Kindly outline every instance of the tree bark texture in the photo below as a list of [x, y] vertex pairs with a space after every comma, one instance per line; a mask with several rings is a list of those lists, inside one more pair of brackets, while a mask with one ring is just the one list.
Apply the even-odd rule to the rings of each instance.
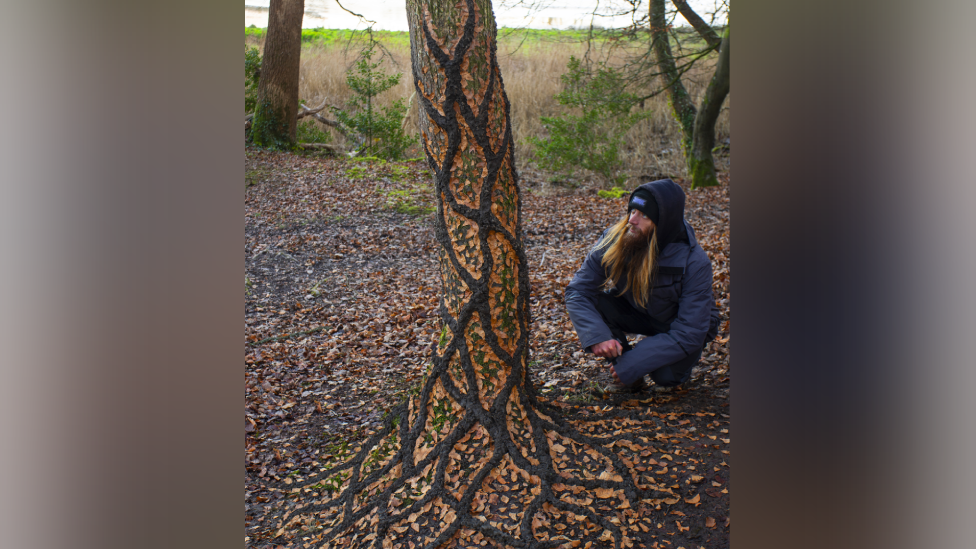
[[463, 1], [457, 3], [408, 2], [408, 17], [411, 27], [411, 55], [420, 108], [420, 126], [423, 145], [434, 174], [438, 213], [436, 236], [441, 246], [442, 299], [441, 314], [448, 332], [435, 360], [435, 367], [443, 366], [461, 395], [477, 395], [486, 411], [496, 404], [497, 398], [524, 384], [528, 350], [528, 272], [521, 240], [520, 202], [508, 103], [495, 57], [494, 24], [489, 0]]
[[692, 182], [692, 188], [718, 185], [712, 152], [715, 142], [715, 125], [721, 110], [721, 106], [730, 90], [730, 54], [729, 50], [730, 32], [730, 24], [726, 24], [719, 52], [719, 58], [715, 71], [703, 98], [695, 120], [693, 144], [688, 164]]
[[670, 45], [667, 25], [665, 0], [650, 0], [650, 26], [653, 50], [663, 86], [666, 87], [669, 104], [682, 130], [683, 139], [682, 144], [685, 151], [690, 150], [694, 128], [694, 122], [697, 112], [692, 100], [683, 83], [675, 62]]
[[[692, 98], [685, 88], [670, 47], [667, 25], [665, 0], [650, 0], [650, 19], [652, 43], [656, 63], [674, 116], [682, 129], [682, 147], [692, 188], [718, 185], [712, 152], [714, 144], [714, 126], [723, 100], [728, 93], [729, 79], [729, 65], [727, 53], [728, 43], [728, 25], [720, 49], [719, 62], [700, 109], [696, 109]], [[681, 13], [689, 12], [700, 24], [705, 24], [685, 2], [674, 1]], [[695, 24], [690, 18], [689, 23]]]
[[580, 547], [638, 547], [653, 523], [648, 510], [672, 500], [672, 490], [647, 473], [629, 470], [662, 441], [657, 416], [645, 409], [576, 408], [539, 399], [528, 376], [529, 342], [529, 275], [521, 235], [520, 195], [508, 103], [496, 59], [496, 31], [490, 0], [407, 0], [413, 74], [420, 110], [420, 128], [438, 202], [435, 234], [439, 243], [443, 287], [440, 309], [444, 330], [419, 394], [392, 410], [382, 429], [355, 449], [325, 452], [319, 473], [284, 478], [277, 488], [289, 494], [289, 506], [270, 515], [273, 547], [475, 547], [551, 548], [574, 542]]
[[685, 0], [673, 0], [673, 4], [685, 19], [711, 47], [715, 48], [719, 47], [722, 39], [718, 35], [687, 3]]
[[304, 0], [270, 0], [268, 31], [266, 40], [258, 88], [257, 103], [251, 129], [251, 138], [255, 144], [266, 147], [285, 148], [296, 142], [301, 41], [301, 27], [304, 10]]

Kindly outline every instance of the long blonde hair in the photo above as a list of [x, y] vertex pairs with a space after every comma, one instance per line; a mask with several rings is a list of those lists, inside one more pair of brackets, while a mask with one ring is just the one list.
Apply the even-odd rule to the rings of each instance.
[[650, 296], [657, 253], [657, 235], [656, 226], [652, 231], [647, 252], [639, 265], [628, 265], [626, 261], [626, 247], [624, 243], [624, 238], [629, 226], [629, 215], [625, 215], [618, 223], [611, 227], [605, 237], [598, 244], [597, 249], [607, 249], [602, 259], [601, 263], [608, 272], [608, 277], [603, 284], [603, 290], [608, 291], [616, 286], [618, 282], [624, 281], [626, 285], [619, 291], [621, 296], [630, 289], [637, 304], [644, 308]]

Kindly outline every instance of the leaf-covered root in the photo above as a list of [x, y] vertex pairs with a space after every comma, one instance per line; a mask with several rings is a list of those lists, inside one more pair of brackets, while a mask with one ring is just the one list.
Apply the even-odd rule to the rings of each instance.
[[411, 430], [403, 423], [411, 415], [404, 406], [377, 435], [351, 453], [334, 455], [347, 460], [311, 479], [291, 478], [282, 483], [297, 501], [277, 523], [277, 542], [289, 547], [582, 547], [631, 548], [652, 531], [659, 532], [662, 515], [679, 500], [696, 503], [674, 480], [668, 447], [685, 435], [661, 427], [686, 420], [625, 406], [559, 410], [515, 389], [492, 405], [504, 406], [507, 424], [483, 423], [477, 417], [489, 417], [474, 395], [452, 397], [443, 382], [445, 375], [432, 375], [423, 394], [414, 401]]

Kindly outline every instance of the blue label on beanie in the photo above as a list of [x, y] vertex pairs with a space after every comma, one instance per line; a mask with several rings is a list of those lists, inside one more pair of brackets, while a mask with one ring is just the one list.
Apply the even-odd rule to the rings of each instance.
[[631, 201], [633, 205], [634, 204], [641, 206], [645, 206], [647, 204], [646, 203], [645, 199], [638, 197], [634, 196]]

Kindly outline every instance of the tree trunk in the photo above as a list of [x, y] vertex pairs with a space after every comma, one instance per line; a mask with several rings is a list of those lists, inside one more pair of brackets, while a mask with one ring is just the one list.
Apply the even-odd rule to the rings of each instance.
[[304, 9], [304, 0], [270, 0], [268, 29], [258, 89], [257, 102], [251, 129], [251, 138], [256, 145], [272, 148], [289, 148], [296, 140], [301, 41], [301, 27]]
[[677, 9], [688, 22], [711, 47], [719, 47], [721, 39], [713, 29], [689, 6], [685, 0], [673, 0], [673, 3]]
[[487, 409], [504, 410], [505, 396], [524, 387], [528, 350], [528, 272], [521, 239], [521, 212], [508, 103], [495, 57], [495, 32], [490, 0], [469, 0], [469, 10], [439, 7], [435, 1], [407, 0], [413, 72], [420, 105], [420, 128], [425, 152], [434, 175], [438, 212], [435, 235], [441, 246], [442, 299], [440, 311], [449, 335], [435, 357], [435, 368], [448, 372], [443, 388]]
[[694, 123], [697, 112], [690, 96], [685, 88], [678, 72], [670, 46], [666, 17], [665, 0], [650, 0], [650, 26], [652, 41], [652, 47], [658, 67], [673, 113], [681, 128], [683, 137], [682, 142], [683, 150], [687, 153], [691, 147], [694, 129]]
[[[683, 84], [670, 47], [666, 16], [665, 0], [650, 0], [650, 19], [652, 43], [656, 63], [666, 91], [672, 111], [682, 130], [682, 149], [684, 153], [688, 175], [691, 180], [691, 188], [718, 185], [712, 153], [714, 142], [714, 127], [723, 101], [729, 90], [728, 24], [720, 46], [719, 61], [700, 108], [696, 109], [691, 98]], [[684, 1], [675, 0], [676, 5], [682, 13], [697, 28], [705, 23]], [[698, 29], [708, 41], [706, 29]]]
[[713, 76], [706, 91], [695, 120], [693, 145], [688, 158], [688, 167], [692, 181], [692, 188], [718, 185], [712, 152], [715, 140], [715, 124], [721, 110], [721, 106], [729, 92], [730, 86], [730, 55], [729, 50], [730, 24], [726, 25], [719, 52], [719, 59]]

